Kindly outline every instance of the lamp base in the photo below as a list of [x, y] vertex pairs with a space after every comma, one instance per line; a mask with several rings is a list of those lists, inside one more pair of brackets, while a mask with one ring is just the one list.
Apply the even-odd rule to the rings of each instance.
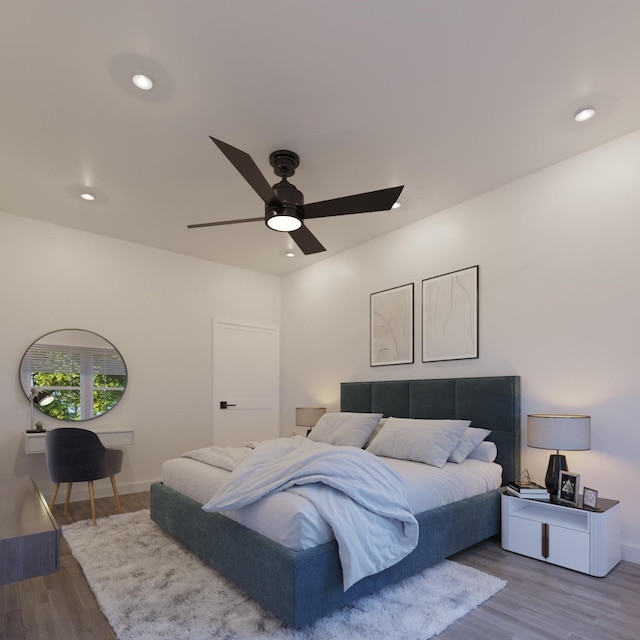
[[559, 486], [559, 475], [562, 470], [567, 471], [568, 469], [567, 463], [565, 455], [557, 454], [550, 454], [549, 462], [545, 478], [545, 486], [553, 500], [557, 497]]

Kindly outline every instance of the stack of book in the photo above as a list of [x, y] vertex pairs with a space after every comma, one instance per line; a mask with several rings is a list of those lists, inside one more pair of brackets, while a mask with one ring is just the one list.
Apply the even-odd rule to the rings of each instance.
[[506, 489], [508, 494], [517, 496], [523, 498], [545, 501], [550, 501], [550, 495], [546, 488], [534, 482], [513, 481], [508, 483]]

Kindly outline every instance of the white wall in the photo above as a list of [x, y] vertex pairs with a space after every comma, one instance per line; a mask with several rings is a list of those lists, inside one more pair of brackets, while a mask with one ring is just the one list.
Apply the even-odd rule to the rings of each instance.
[[[640, 263], [636, 246], [640, 229], [640, 136], [637, 132], [281, 279], [1, 213], [0, 218], [0, 396], [0, 476], [31, 475], [49, 489], [43, 456], [23, 454], [22, 434], [29, 421], [29, 406], [18, 382], [18, 366], [24, 350], [40, 335], [56, 329], [75, 327], [95, 331], [114, 343], [126, 360], [131, 379], [123, 400], [113, 411], [89, 424], [96, 427], [133, 427], [136, 445], [126, 449], [124, 470], [118, 480], [124, 491], [143, 489], [159, 475], [161, 460], [211, 442], [211, 321], [214, 315], [282, 326], [282, 434], [294, 425], [294, 407], [314, 403], [337, 409], [340, 380], [353, 380], [517, 374], [522, 377], [523, 438], [527, 412], [583, 412], [592, 415], [592, 451], [568, 453], [569, 467], [582, 475], [582, 482], [622, 502], [624, 557], [640, 563], [640, 517], [636, 494], [639, 483], [640, 431], [634, 421], [640, 414], [640, 339], [640, 298], [634, 286]], [[420, 280], [474, 264], [480, 265], [480, 359], [443, 363], [420, 363]], [[416, 362], [412, 365], [369, 367], [369, 293], [415, 281], [416, 285]], [[539, 480], [544, 474], [548, 453], [523, 447], [523, 463]], [[111, 493], [107, 482], [97, 488], [104, 495]], [[166, 400], [171, 391], [180, 402]]]
[[[498, 189], [283, 278], [283, 423], [293, 424], [295, 406], [318, 404], [337, 410], [340, 381], [461, 376], [520, 375], [522, 386], [523, 466], [542, 482], [549, 452], [526, 448], [526, 414], [539, 412], [586, 413], [592, 416], [592, 451], [567, 453], [570, 470], [581, 474], [582, 483], [622, 502], [624, 558], [640, 563], [640, 510], [637, 506], [640, 481], [640, 429], [636, 422], [640, 416], [640, 297], [636, 284], [640, 269], [640, 131]], [[421, 279], [478, 264], [480, 268], [480, 359], [435, 363], [421, 363]], [[369, 367], [369, 294], [410, 282], [416, 283], [416, 361], [413, 365]]]
[[[94, 331], [111, 341], [122, 354], [128, 367], [129, 383], [122, 401], [110, 413], [84, 424], [90, 428], [128, 427], [134, 429], [134, 446], [125, 448], [125, 462], [117, 483], [123, 492], [147, 489], [150, 481], [158, 479], [162, 461], [191, 449], [212, 444], [212, 388], [211, 325], [214, 316], [280, 326], [280, 282], [277, 278], [7, 214], [0, 213], [0, 380], [2, 416], [0, 423], [0, 476], [32, 475], [46, 492], [50, 489], [43, 455], [25, 455], [21, 437], [29, 422], [29, 406], [18, 380], [18, 367], [25, 349], [41, 335], [57, 329], [80, 328]], [[109, 480], [96, 484], [99, 495], [111, 495]], [[78, 485], [71, 498], [86, 497], [86, 489]], [[47, 427], [61, 425], [35, 411]]]

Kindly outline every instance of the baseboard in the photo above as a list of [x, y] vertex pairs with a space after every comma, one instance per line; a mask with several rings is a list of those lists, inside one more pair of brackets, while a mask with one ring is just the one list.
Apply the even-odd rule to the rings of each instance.
[[622, 544], [622, 560], [638, 564], [640, 564], [640, 547], [632, 546], [633, 545]]
[[[122, 484], [118, 482], [118, 491], [120, 495], [141, 492], [148, 492], [152, 483], [158, 481], [157, 479], [147, 481]], [[88, 483], [73, 483], [70, 502], [89, 500]], [[113, 497], [113, 492], [110, 481], [107, 479], [94, 482], [94, 494], [96, 498]], [[62, 484], [60, 488], [55, 504], [64, 504], [66, 493], [66, 485]], [[47, 491], [42, 485], [45, 483], [38, 483], [41, 491], [45, 494], [45, 498], [49, 500], [53, 486], [51, 483]]]

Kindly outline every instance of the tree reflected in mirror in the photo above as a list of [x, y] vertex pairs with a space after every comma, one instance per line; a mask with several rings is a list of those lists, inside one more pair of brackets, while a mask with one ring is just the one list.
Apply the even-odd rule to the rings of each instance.
[[20, 368], [20, 377], [23, 389], [28, 397], [32, 388], [51, 391], [55, 399], [50, 405], [36, 406], [38, 410], [52, 418], [65, 421], [75, 421], [88, 420], [105, 414], [118, 404], [124, 393], [127, 383], [126, 365], [118, 350], [108, 341], [97, 334], [86, 330], [71, 329], [53, 332], [41, 337], [30, 346], [23, 357]]

